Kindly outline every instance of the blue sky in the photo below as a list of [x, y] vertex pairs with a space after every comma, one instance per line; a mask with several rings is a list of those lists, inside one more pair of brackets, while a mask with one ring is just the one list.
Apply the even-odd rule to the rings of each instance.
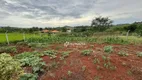
[[142, 0], [0, 0], [0, 25], [4, 26], [8, 26], [27, 27], [37, 26], [40, 27], [49, 27], [47, 26], [54, 27], [63, 26], [67, 25], [71, 26], [84, 25], [90, 25], [92, 19], [98, 16], [101, 16], [108, 17], [114, 21], [114, 24], [127, 23], [131, 23], [137, 21], [142, 21], [142, 15], [141, 17], [142, 11]]

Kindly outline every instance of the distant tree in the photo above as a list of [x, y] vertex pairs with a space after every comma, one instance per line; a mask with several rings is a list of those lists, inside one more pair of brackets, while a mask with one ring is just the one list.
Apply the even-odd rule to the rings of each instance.
[[123, 28], [127, 31], [130, 30], [130, 32], [135, 32], [135, 31], [137, 28], [137, 24], [132, 24]]
[[66, 27], [62, 27], [61, 30], [62, 32], [66, 32], [67, 30], [67, 28]]
[[107, 17], [96, 17], [96, 18], [92, 20], [91, 26], [95, 28], [98, 28], [100, 31], [100, 29], [104, 29], [109, 27], [112, 26], [113, 21], [111, 20]]

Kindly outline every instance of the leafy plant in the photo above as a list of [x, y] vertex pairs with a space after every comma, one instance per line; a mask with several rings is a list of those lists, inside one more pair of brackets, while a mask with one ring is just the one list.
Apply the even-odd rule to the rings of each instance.
[[72, 72], [70, 71], [68, 71], [68, 75], [71, 76]]
[[37, 80], [38, 75], [37, 75], [30, 73], [25, 73], [25, 74], [21, 76], [19, 80]]
[[85, 71], [86, 70], [86, 66], [82, 66], [82, 71]]
[[57, 56], [56, 55], [57, 53], [53, 50], [46, 50], [48, 51], [44, 51], [44, 55], [50, 56], [51, 59], [55, 59]]
[[109, 61], [111, 59], [107, 56], [104, 56], [103, 54], [102, 59], [105, 61]]
[[32, 69], [33, 73], [43, 72], [45, 67], [46, 67], [45, 61], [44, 63], [42, 59], [43, 58], [38, 57], [40, 56], [35, 55], [32, 53], [28, 52], [24, 52], [24, 53], [16, 55], [15, 58], [15, 59], [19, 60], [20, 63], [21, 61], [22, 66], [31, 66], [33, 70]]
[[90, 50], [84, 50], [81, 52], [83, 54], [81, 55], [88, 56], [94, 51]]
[[17, 50], [15, 46], [3, 46], [5, 47], [0, 47], [0, 53], [4, 53], [2, 52], [7, 53], [17, 53]]
[[123, 56], [128, 56], [128, 54], [124, 51], [120, 51], [118, 54], [118, 55]]
[[142, 57], [142, 52], [140, 52], [138, 53], [137, 54], [138, 57]]
[[96, 76], [95, 75], [94, 80], [100, 80], [101, 77], [100, 76]]
[[3, 80], [18, 80], [21, 75], [22, 75], [23, 71], [21, 67], [21, 64], [16, 60], [12, 58], [9, 54], [3, 53], [1, 54], [0, 55], [0, 79]]
[[100, 62], [98, 58], [95, 58], [93, 62], [95, 64], [99, 63], [97, 64], [101, 63]]
[[111, 46], [105, 46], [104, 49], [105, 52], [110, 53], [113, 51], [113, 47]]
[[60, 59], [63, 60], [65, 58], [69, 56], [70, 52], [63, 52], [61, 55]]

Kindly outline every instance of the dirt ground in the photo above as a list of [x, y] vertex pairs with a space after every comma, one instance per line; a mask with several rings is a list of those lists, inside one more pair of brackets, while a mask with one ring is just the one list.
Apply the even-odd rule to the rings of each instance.
[[[70, 45], [66, 47], [65, 48], [64, 44], [52, 44], [46, 48], [41, 49], [41, 51], [44, 50], [50, 50], [50, 49], [58, 51], [57, 58], [51, 60], [49, 56], [43, 56], [43, 61], [45, 61], [47, 65], [47, 66], [51, 66], [51, 63], [53, 67], [51, 67], [47, 70], [41, 75], [40, 74], [39, 80], [142, 80], [142, 58], [139, 57], [135, 54], [138, 52], [142, 52], [142, 45], [128, 45], [110, 44], [101, 44], [92, 43], [81, 46], [81, 45], [78, 46], [74, 45]], [[113, 51], [109, 56], [108, 55], [109, 59], [105, 61], [102, 57], [106, 54], [104, 51], [104, 46], [108, 46], [109, 45], [113, 46]], [[32, 51], [36, 50], [30, 47], [26, 46], [19, 46], [21, 47], [17, 47], [18, 51], [19, 52]], [[87, 56], [81, 55], [81, 50], [92, 49], [93, 51], [90, 56]], [[69, 56], [62, 60], [60, 59], [61, 55], [60, 53], [64, 52], [66, 51], [71, 51], [71, 54], [70, 52]], [[124, 51], [129, 55], [127, 56], [121, 56], [116, 53], [120, 52], [120, 51]], [[100, 61], [99, 62], [94, 64], [94, 60], [96, 59]], [[107, 63], [109, 64], [108, 67], [105, 67], [106, 62]]]

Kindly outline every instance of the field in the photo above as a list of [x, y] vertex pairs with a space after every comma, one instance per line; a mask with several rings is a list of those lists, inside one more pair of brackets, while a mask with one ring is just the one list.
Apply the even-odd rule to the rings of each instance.
[[[18, 41], [23, 40], [23, 33], [10, 33], [6, 34], [8, 35], [9, 42]], [[2, 43], [7, 42], [5, 33], [0, 33], [0, 43]], [[27, 34], [25, 34], [25, 39], [28, 39], [32, 37], [40, 37], [40, 34], [34, 34], [30, 33], [32, 34], [29, 33]]]
[[2, 46], [0, 49], [0, 53], [5, 53], [9, 54], [14, 58], [12, 59], [18, 60], [22, 64], [22, 68], [24, 71], [24, 73], [20, 80], [141, 80], [142, 78], [142, 44], [141, 46], [142, 38], [132, 37], [127, 38], [123, 36], [118, 36], [86, 37], [59, 37], [55, 36], [55, 37], [28, 38], [26, 42], [19, 42], [15, 44], [15, 43], [8, 46]]

